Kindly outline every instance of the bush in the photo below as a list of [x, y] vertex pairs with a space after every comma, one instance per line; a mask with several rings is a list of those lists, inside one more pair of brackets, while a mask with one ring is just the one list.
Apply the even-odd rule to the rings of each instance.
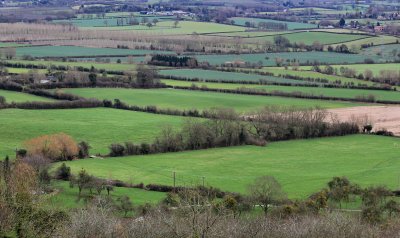
[[78, 156], [79, 150], [77, 143], [73, 139], [73, 138], [68, 135], [63, 133], [58, 133], [60, 134], [46, 135], [37, 137], [27, 141], [24, 143], [29, 155], [41, 155], [53, 161], [60, 161], [71, 160], [77, 156]]
[[109, 147], [110, 151], [110, 156], [115, 157], [119, 156], [123, 156], [125, 151], [125, 147], [123, 145], [119, 144], [113, 144]]
[[66, 166], [65, 162], [64, 164], [63, 162], [62, 164], [55, 172], [55, 178], [58, 179], [67, 181], [70, 180], [71, 176], [71, 171], [70, 167]]

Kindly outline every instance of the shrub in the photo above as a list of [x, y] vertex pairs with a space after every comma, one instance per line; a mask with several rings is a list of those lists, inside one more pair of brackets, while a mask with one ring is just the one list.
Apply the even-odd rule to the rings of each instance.
[[55, 178], [58, 179], [67, 181], [70, 180], [71, 176], [71, 171], [70, 167], [66, 166], [65, 162], [64, 164], [63, 162], [62, 164], [55, 172]]
[[29, 155], [41, 155], [53, 161], [60, 161], [71, 160], [78, 155], [79, 151], [78, 145], [73, 139], [73, 138], [68, 135], [63, 133], [58, 133], [60, 134], [46, 135], [37, 137], [27, 141], [24, 143]]
[[110, 151], [110, 156], [115, 157], [119, 156], [123, 156], [125, 151], [125, 147], [123, 145], [119, 144], [113, 144], [109, 147]]

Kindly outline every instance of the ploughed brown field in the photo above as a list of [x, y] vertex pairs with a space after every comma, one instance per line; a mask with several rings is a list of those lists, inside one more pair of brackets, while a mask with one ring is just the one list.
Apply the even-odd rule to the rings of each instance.
[[347, 120], [356, 120], [369, 121], [373, 126], [373, 130], [385, 129], [394, 133], [395, 135], [400, 136], [400, 106], [362, 106], [358, 107], [354, 107], [335, 109], [330, 109], [327, 111], [333, 114], [331, 115], [336, 115], [338, 119], [342, 121]]

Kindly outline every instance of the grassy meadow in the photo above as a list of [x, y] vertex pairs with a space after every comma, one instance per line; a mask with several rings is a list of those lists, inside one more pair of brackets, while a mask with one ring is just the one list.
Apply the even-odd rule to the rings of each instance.
[[[370, 38], [369, 36], [360, 34], [361, 35], [355, 34], [346, 34], [336, 33], [317, 31], [303, 31], [299, 32], [284, 34], [281, 35], [288, 39], [292, 43], [303, 43], [307, 45], [311, 45], [317, 41], [321, 44], [328, 45], [354, 41], [357, 40]], [[265, 41], [274, 42], [274, 35], [268, 35], [266, 36], [261, 36], [255, 37], [250, 39], [249, 42], [261, 42]]]
[[184, 81], [172, 80], [163, 79], [162, 82], [168, 85], [173, 86], [184, 86], [189, 87], [195, 85], [198, 87], [202, 87], [224, 89], [229, 89], [248, 88], [262, 90], [267, 92], [271, 92], [278, 91], [291, 93], [300, 92], [304, 94], [316, 95], [317, 96], [321, 95], [330, 97], [351, 98], [355, 98], [359, 96], [363, 96], [374, 95], [375, 99], [382, 100], [392, 101], [396, 101], [400, 102], [400, 92], [396, 91], [371, 90], [351, 89], [332, 88], [312, 87], [288, 86], [264, 85], [245, 85], [241, 84], [219, 83], [195, 82]]
[[213, 70], [191, 69], [167, 69], [165, 70], [161, 70], [157, 73], [163, 77], [168, 78], [168, 76], [172, 76], [179, 77], [187, 79], [196, 79], [217, 80], [222, 82], [227, 81], [243, 81], [258, 82], [261, 80], [273, 83], [273, 82], [278, 83], [283, 83], [304, 84], [308, 84], [311, 82], [289, 79], [283, 78], [270, 76], [266, 76], [255, 74], [251, 74], [232, 72], [226, 72]]
[[236, 25], [245, 26], [246, 21], [247, 22], [250, 22], [251, 24], [255, 24], [257, 28], [258, 23], [263, 22], [269, 23], [267, 22], [274, 23], [282, 23], [287, 24], [288, 30], [304, 29], [317, 28], [317, 25], [313, 24], [304, 23], [294, 22], [280, 21], [267, 19], [255, 18], [235, 17], [228, 19], [235, 22], [233, 23]]
[[47, 98], [33, 95], [25, 93], [12, 91], [5, 90], [1, 90], [0, 88], [0, 96], [6, 97], [5, 98], [7, 103], [18, 102], [16, 103], [23, 102], [34, 102], [32, 101], [41, 102], [50, 102], [54, 101], [54, 100]]
[[168, 51], [142, 50], [125, 49], [109, 48], [92, 48], [88, 47], [68, 46], [34, 46], [30, 47], [21, 47], [17, 48], [16, 52], [19, 57], [26, 55], [34, 57], [64, 57], [85, 56], [89, 57], [102, 56], [118, 56], [141, 55], [162, 53], [163, 54], [175, 54], [174, 52]]
[[184, 21], [180, 21], [176, 27], [174, 25], [174, 21], [164, 21], [157, 23], [157, 25], [152, 27], [148, 27], [143, 25], [135, 26], [126, 26], [108, 27], [94, 28], [101, 30], [108, 30], [125, 31], [136, 30], [144, 33], [145, 34], [153, 34], [166, 35], [164, 34], [173, 35], [189, 35], [195, 33], [199, 34], [223, 32], [228, 32], [245, 31], [246, 28], [239, 26], [229, 25], [207, 22]]
[[89, 98], [106, 99], [112, 100], [117, 98], [126, 103], [132, 105], [147, 106], [152, 105], [161, 108], [179, 109], [183, 110], [188, 109], [196, 109], [203, 110], [217, 107], [232, 108], [239, 112], [248, 113], [266, 106], [277, 105], [285, 107], [310, 108], [318, 106], [322, 108], [336, 108], [357, 106], [364, 105], [361, 103], [354, 103], [335, 101], [315, 100], [291, 98], [268, 96], [240, 95], [227, 93], [207, 92], [172, 89], [149, 89], [145, 90], [137, 89], [121, 89], [99, 88], [82, 88], [78, 89], [63, 89], [64, 92], [73, 94]]
[[363, 186], [384, 184], [392, 188], [398, 188], [398, 166], [400, 166], [400, 140], [396, 138], [362, 135], [278, 142], [271, 143], [264, 147], [246, 146], [154, 155], [114, 158], [101, 160], [95, 159], [89, 159], [73, 161], [67, 163], [72, 169], [73, 173], [77, 173], [82, 167], [92, 174], [103, 178], [116, 177], [125, 181], [133, 180], [139, 182], [172, 185], [172, 172], [175, 171], [177, 175], [177, 185], [193, 185], [200, 184], [203, 175], [207, 185], [213, 186], [229, 191], [246, 192], [246, 186], [259, 176], [270, 175], [274, 176], [282, 185], [287, 194], [292, 198], [303, 198], [320, 189], [334, 176], [347, 176], [350, 180]]
[[89, 62], [66, 62], [58, 61], [50, 60], [52, 61], [38, 60], [33, 61], [27, 60], [8, 60], [7, 62], [15, 64], [24, 64], [39, 65], [49, 67], [53, 66], [51, 65], [58, 66], [63, 66], [71, 68], [81, 67], [90, 69], [92, 66], [98, 70], [102, 69], [110, 71], [135, 71], [136, 67], [136, 64], [120, 63], [121, 64], [113, 63]]
[[236, 61], [236, 60], [253, 63], [262, 63], [263, 66], [276, 66], [275, 58], [280, 58], [284, 60], [284, 61], [296, 59], [298, 61], [303, 64], [308, 62], [309, 63], [316, 62], [330, 64], [348, 64], [363, 63], [365, 59], [372, 59], [376, 62], [384, 61], [384, 59], [377, 55], [370, 55], [348, 54], [329, 52], [284, 52], [282, 53], [269, 53], [247, 54], [234, 55], [232, 54], [206, 55], [199, 55], [195, 57], [200, 61], [206, 61], [213, 65], [220, 65], [229, 62]]
[[180, 117], [145, 113], [113, 109], [99, 108], [92, 108], [90, 109], [69, 109], [35, 110], [8, 109], [0, 110], [0, 130], [3, 136], [0, 137], [0, 155], [2, 158], [6, 155], [14, 155], [15, 148], [21, 148], [26, 140], [42, 135], [58, 133], [63, 132], [70, 135], [78, 142], [83, 140], [87, 141], [91, 145], [93, 154], [99, 153], [104, 154], [108, 153], [108, 146], [113, 143], [123, 143], [127, 141], [132, 141], [136, 143], [147, 142], [151, 142], [157, 136], [164, 126], [169, 125], [173, 127], [179, 127], [184, 119]]

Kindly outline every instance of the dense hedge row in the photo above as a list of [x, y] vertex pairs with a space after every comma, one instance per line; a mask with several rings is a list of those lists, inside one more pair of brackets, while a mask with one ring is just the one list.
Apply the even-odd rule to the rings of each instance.
[[29, 109], [65, 109], [86, 108], [90, 108], [103, 107], [103, 102], [97, 100], [89, 99], [90, 100], [86, 99], [84, 100], [67, 101], [49, 102], [31, 102], [13, 103], [9, 104], [8, 103], [6, 107], [3, 108], [10, 108]]
[[[306, 83], [308, 84], [301, 83], [297, 83], [271, 82], [267, 80], [261, 79], [257, 81], [243, 80], [209, 79], [205, 79], [196, 77], [194, 78], [190, 78], [178, 76], [169, 75], [167, 76], [159, 75], [156, 77], [162, 78], [179, 81], [197, 82], [214, 83], [240, 84], [247, 85], [269, 85], [284, 86], [288, 86], [315, 87], [337, 88], [352, 89], [377, 90], [391, 91], [395, 90], [390, 87], [381, 87], [361, 85], [355, 85], [347, 84], [339, 85], [341, 84], [324, 83], [326, 79], [321, 79], [307, 78], [289, 75], [284, 75], [283, 77], [286, 78], [301, 81], [306, 81], [314, 83]], [[279, 77], [282, 77], [280, 74]]]

